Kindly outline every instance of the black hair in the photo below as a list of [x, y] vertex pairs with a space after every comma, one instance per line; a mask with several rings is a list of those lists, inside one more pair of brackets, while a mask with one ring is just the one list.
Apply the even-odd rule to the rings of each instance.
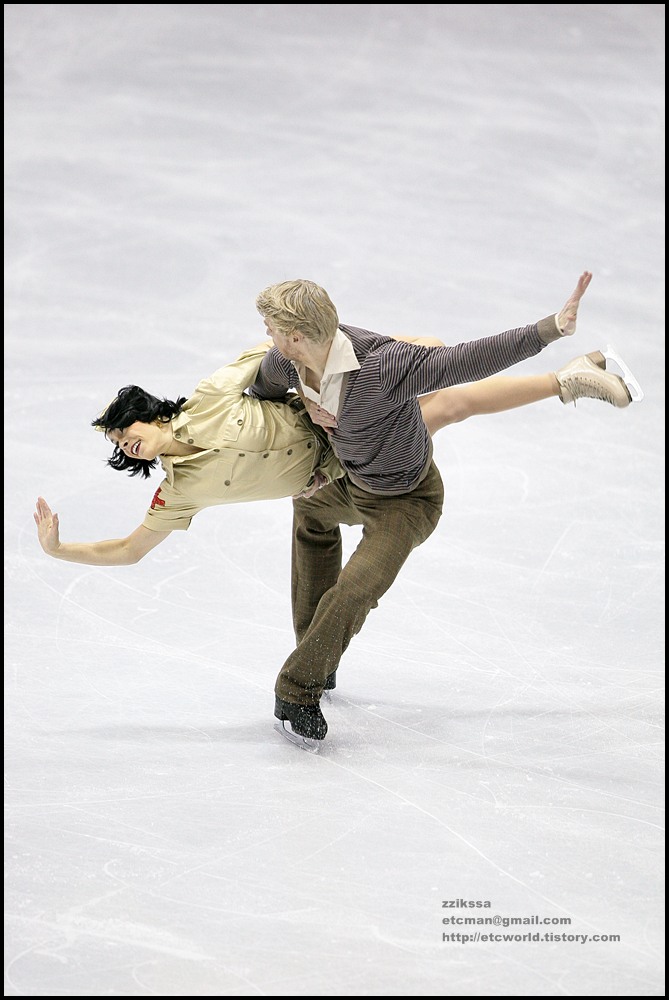
[[[135, 422], [152, 423], [159, 420], [168, 421], [181, 412], [187, 397], [180, 397], [175, 401], [155, 397], [136, 385], [129, 385], [119, 390], [117, 396], [99, 416], [91, 422], [92, 426], [107, 433], [112, 430], [123, 431]], [[157, 458], [151, 461], [129, 457], [116, 444], [112, 456], [106, 463], [112, 468], [121, 471], [127, 470], [130, 476], [141, 475], [147, 479], [157, 464]]]

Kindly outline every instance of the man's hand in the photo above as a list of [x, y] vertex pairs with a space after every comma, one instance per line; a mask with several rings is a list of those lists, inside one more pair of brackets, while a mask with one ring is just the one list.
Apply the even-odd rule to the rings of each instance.
[[562, 336], [570, 336], [575, 333], [578, 308], [580, 300], [588, 287], [592, 278], [592, 273], [588, 271], [584, 271], [580, 277], [576, 287], [569, 298], [556, 317], [557, 324]]
[[312, 400], [302, 395], [302, 398], [308, 415], [313, 423], [323, 427], [327, 431], [337, 428], [338, 424], [335, 416]]

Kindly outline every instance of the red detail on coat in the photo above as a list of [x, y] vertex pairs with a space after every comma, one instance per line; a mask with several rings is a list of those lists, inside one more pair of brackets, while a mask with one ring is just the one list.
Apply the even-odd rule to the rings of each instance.
[[165, 501], [159, 498], [159, 494], [161, 489], [160, 486], [156, 491], [153, 498], [150, 507], [153, 511], [157, 505], [165, 507]]

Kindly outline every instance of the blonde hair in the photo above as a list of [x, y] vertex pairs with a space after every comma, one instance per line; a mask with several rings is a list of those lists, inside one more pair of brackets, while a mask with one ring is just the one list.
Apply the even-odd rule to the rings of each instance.
[[339, 324], [337, 312], [326, 291], [318, 285], [308, 280], [292, 280], [266, 287], [256, 298], [256, 309], [280, 333], [287, 335], [295, 331], [300, 332], [305, 338], [316, 343], [326, 343], [334, 338]]

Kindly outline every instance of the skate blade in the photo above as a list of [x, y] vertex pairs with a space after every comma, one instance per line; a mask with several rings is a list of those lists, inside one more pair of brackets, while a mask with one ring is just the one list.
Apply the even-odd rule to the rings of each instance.
[[620, 355], [616, 349], [611, 345], [607, 345], [603, 352], [605, 358], [614, 362], [618, 365], [622, 373], [621, 376], [626, 385], [632, 401], [639, 402], [645, 397], [638, 381]]
[[273, 728], [288, 740], [300, 748], [312, 753], [318, 753], [322, 741], [308, 738], [293, 732], [289, 723], [287, 728], [285, 721], [275, 721]]

